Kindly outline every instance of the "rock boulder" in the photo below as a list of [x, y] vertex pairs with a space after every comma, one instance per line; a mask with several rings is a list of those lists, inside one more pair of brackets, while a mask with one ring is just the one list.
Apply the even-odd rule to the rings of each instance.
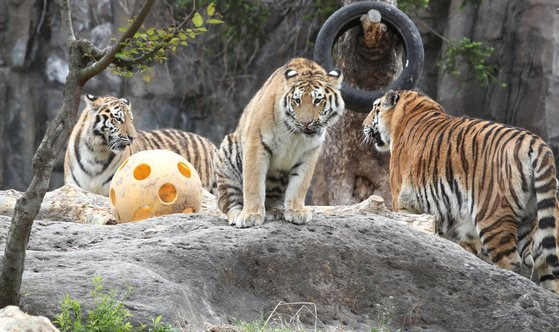
[[[138, 322], [161, 314], [167, 322], [195, 331], [203, 330], [205, 323], [225, 323], [232, 318], [252, 322], [273, 310], [279, 302], [307, 302], [317, 313], [300, 317], [304, 324], [341, 328], [345, 331], [369, 331], [386, 311], [390, 313], [392, 327], [412, 330], [463, 331], [479, 330], [552, 331], [559, 327], [559, 297], [516, 274], [485, 263], [447, 240], [407, 227], [404, 216], [380, 210], [375, 213], [339, 215], [317, 211], [312, 222], [301, 227], [282, 221], [272, 221], [251, 229], [236, 229], [220, 217], [196, 214], [178, 214], [121, 225], [102, 225], [47, 221], [35, 221], [30, 240], [22, 289], [22, 308], [26, 311], [52, 317], [57, 314], [64, 295], [69, 294], [85, 302], [92, 287], [91, 277], [101, 275], [106, 286], [122, 294], [132, 288], [124, 303]], [[0, 251], [4, 244], [9, 225], [9, 218], [0, 216]]]

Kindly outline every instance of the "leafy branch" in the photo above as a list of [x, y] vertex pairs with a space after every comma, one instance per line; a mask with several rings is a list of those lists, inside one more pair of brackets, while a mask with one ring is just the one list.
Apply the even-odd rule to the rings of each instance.
[[[150, 69], [150, 65], [154, 63], [162, 63], [175, 54], [178, 46], [189, 46], [188, 42], [207, 31], [206, 24], [219, 24], [224, 23], [220, 18], [222, 16], [216, 13], [213, 1], [206, 7], [204, 15], [194, 9], [180, 24], [175, 27], [157, 28], [152, 27], [136, 32], [133, 37], [123, 42], [123, 48], [116, 54], [114, 64], [112, 71], [115, 74], [128, 77], [140, 72], [144, 72]], [[120, 27], [120, 32], [129, 28], [126, 27]], [[144, 79], [149, 80], [149, 76], [144, 76]]]
[[[398, 0], [399, 8], [406, 12], [414, 12], [415, 16], [414, 20], [421, 24], [432, 33], [443, 40], [447, 45], [440, 57], [438, 64], [443, 71], [459, 78], [462, 73], [462, 64], [466, 63], [472, 68], [477, 80], [485, 87], [490, 83], [496, 81], [497, 67], [488, 63], [489, 58], [494, 54], [495, 49], [480, 42], [472, 41], [469, 37], [464, 37], [459, 40], [453, 39], [449, 39], [439, 33], [418, 17], [417, 11], [429, 7], [429, 0]], [[461, 4], [461, 8], [466, 5], [479, 6], [482, 0], [463, 0]], [[506, 86], [504, 83], [500, 86]]]

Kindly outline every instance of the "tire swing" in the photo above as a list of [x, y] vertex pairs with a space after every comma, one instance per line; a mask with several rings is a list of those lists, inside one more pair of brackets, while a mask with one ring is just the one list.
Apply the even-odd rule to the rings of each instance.
[[350, 29], [359, 25], [361, 16], [372, 10], [377, 10], [381, 15], [381, 22], [387, 25], [397, 36], [404, 47], [405, 59], [403, 63], [403, 71], [397, 79], [381, 90], [367, 91], [357, 89], [343, 82], [341, 91], [347, 108], [360, 113], [367, 113], [371, 110], [373, 102], [387, 91], [392, 90], [412, 89], [417, 81], [423, 69], [424, 53], [421, 37], [414, 23], [400, 10], [383, 2], [363, 1], [344, 6], [335, 12], [329, 17], [320, 30], [317, 37], [314, 50], [314, 60], [325, 68], [327, 72], [334, 69], [332, 54], [333, 47], [341, 35]]

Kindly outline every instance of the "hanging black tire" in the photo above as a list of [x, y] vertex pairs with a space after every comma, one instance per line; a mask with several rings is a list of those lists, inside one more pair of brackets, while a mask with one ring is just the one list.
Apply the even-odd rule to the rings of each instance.
[[368, 13], [373, 8], [381, 13], [381, 21], [396, 33], [403, 45], [405, 54], [403, 70], [399, 77], [393, 82], [380, 90], [368, 91], [358, 90], [343, 82], [342, 89], [342, 94], [347, 108], [357, 112], [367, 113], [371, 110], [373, 102], [387, 91], [392, 90], [412, 89], [417, 81], [422, 71], [424, 62], [424, 52], [421, 37], [414, 23], [400, 10], [383, 2], [371, 1], [363, 1], [344, 6], [329, 17], [320, 30], [315, 43], [314, 54], [314, 60], [321, 65], [328, 71], [334, 69], [332, 50], [339, 37], [345, 32], [351, 28], [359, 25], [361, 16]]

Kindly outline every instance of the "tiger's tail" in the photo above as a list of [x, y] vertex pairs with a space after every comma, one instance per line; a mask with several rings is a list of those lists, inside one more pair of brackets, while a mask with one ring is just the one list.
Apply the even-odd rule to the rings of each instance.
[[241, 212], [243, 205], [242, 178], [242, 157], [241, 150], [234, 133], [226, 136], [221, 144], [219, 151], [219, 165], [217, 171], [217, 194], [218, 206], [221, 211], [228, 215], [229, 222], [231, 223], [235, 213]]
[[534, 171], [534, 187], [536, 195], [537, 207], [537, 224], [533, 239], [532, 248], [532, 253], [534, 261], [534, 267], [540, 278], [540, 282], [544, 288], [553, 289], [559, 280], [559, 261], [557, 249], [556, 224], [556, 219], [557, 199], [556, 195], [557, 187], [556, 170], [553, 154], [551, 150], [543, 141], [536, 151], [538, 152], [532, 155], [532, 168]]

